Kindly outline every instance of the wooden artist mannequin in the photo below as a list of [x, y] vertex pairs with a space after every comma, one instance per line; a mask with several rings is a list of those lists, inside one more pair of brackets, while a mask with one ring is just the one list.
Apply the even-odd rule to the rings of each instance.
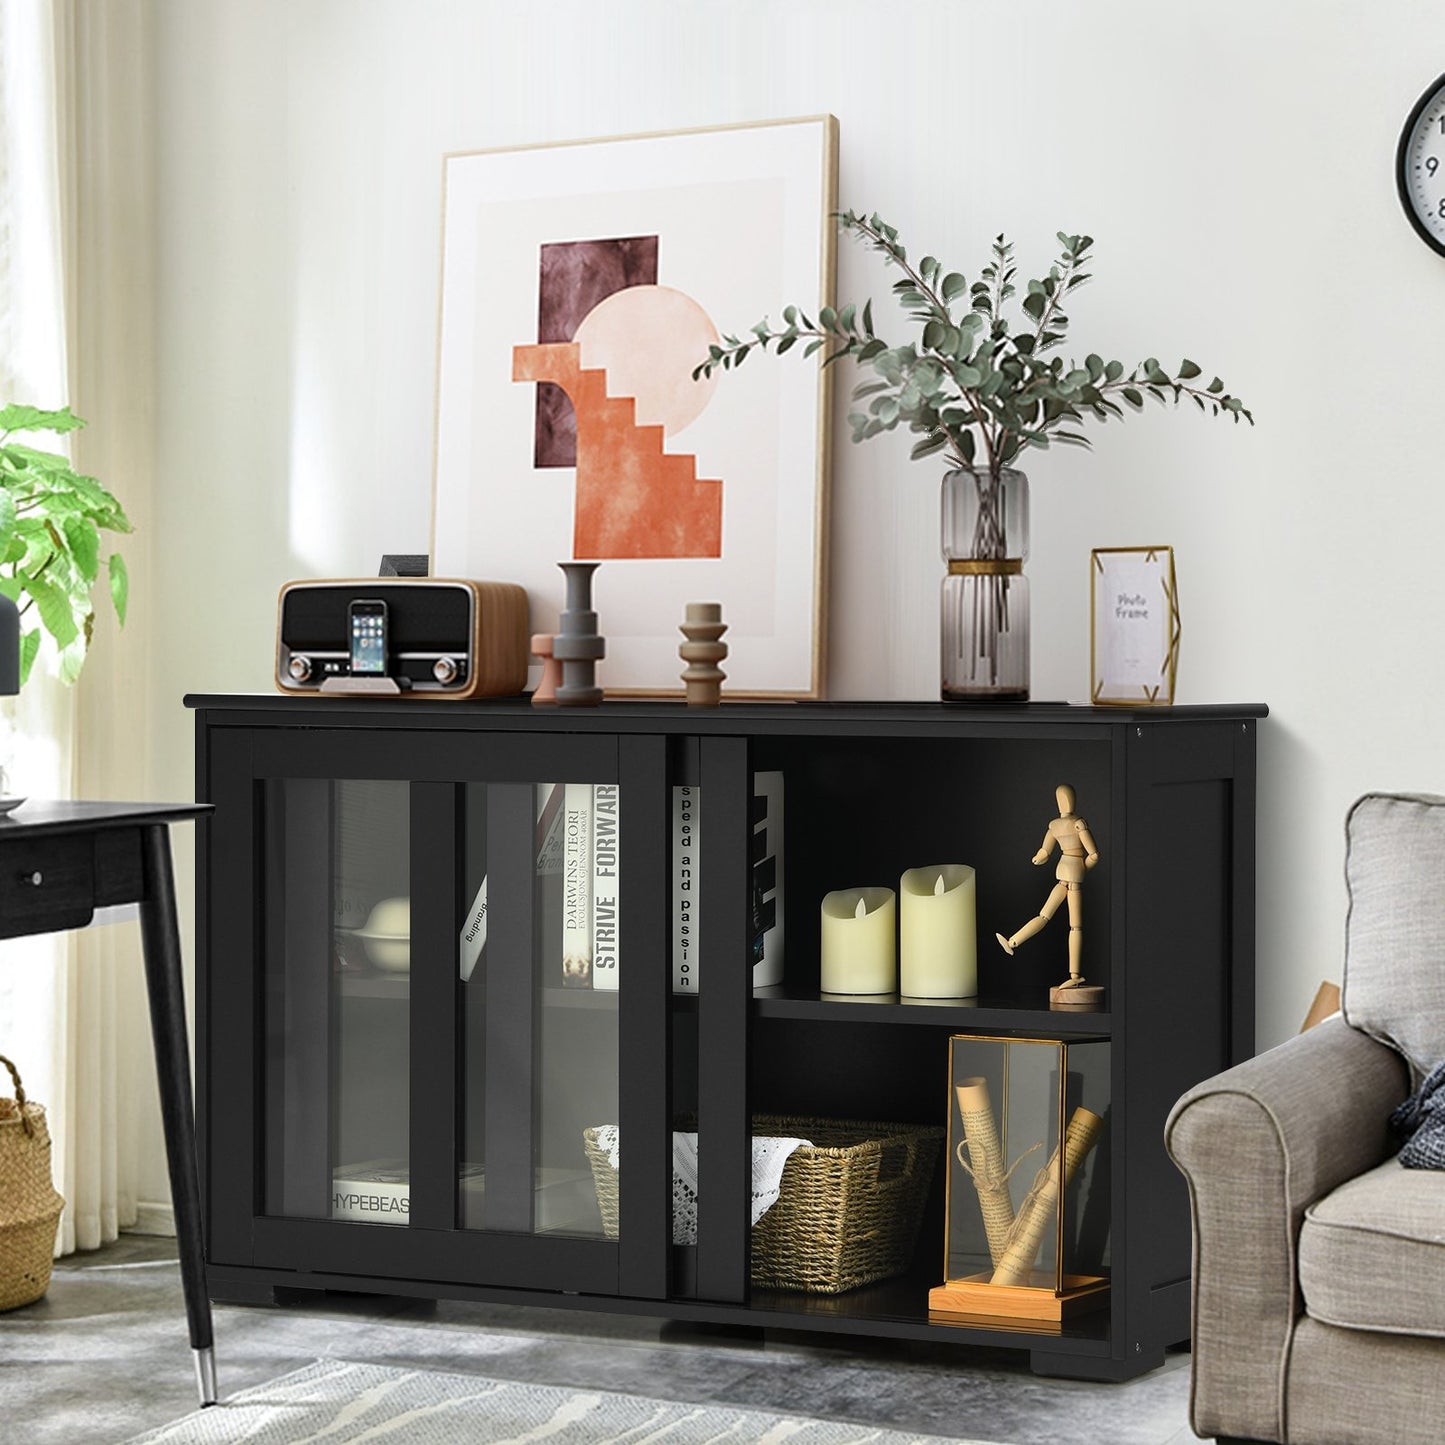
[[1057, 845], [1061, 854], [1056, 870], [1056, 883], [1040, 912], [1012, 935], [995, 934], [1004, 951], [1012, 956], [1017, 946], [1041, 930], [1067, 898], [1069, 918], [1069, 979], [1050, 991], [1051, 1001], [1095, 1005], [1102, 1003], [1103, 987], [1087, 985], [1081, 971], [1082, 939], [1082, 882], [1087, 871], [1098, 862], [1098, 850], [1085, 820], [1075, 815], [1075, 795], [1073, 787], [1062, 783], [1055, 790], [1060, 815], [1049, 822], [1043, 842], [1031, 861], [1037, 866], [1045, 863]]

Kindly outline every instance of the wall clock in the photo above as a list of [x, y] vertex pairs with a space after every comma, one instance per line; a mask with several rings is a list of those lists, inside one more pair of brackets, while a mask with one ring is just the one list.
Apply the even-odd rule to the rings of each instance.
[[1399, 194], [1406, 213], [1417, 233], [1436, 252], [1445, 255], [1445, 76], [1441, 76], [1420, 98], [1404, 126], [1397, 150], [1396, 171]]

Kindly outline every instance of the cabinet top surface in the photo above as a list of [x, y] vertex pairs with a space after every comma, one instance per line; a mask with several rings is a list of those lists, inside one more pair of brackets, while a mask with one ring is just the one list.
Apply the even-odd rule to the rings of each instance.
[[1066, 703], [982, 704], [848, 701], [830, 702], [727, 702], [715, 707], [690, 707], [681, 701], [621, 699], [590, 708], [533, 707], [526, 697], [476, 701], [352, 698], [295, 698], [277, 694], [187, 694], [183, 702], [215, 724], [283, 725], [287, 720], [304, 727], [369, 723], [490, 729], [523, 727], [539, 731], [651, 731], [673, 733], [781, 733], [931, 731], [943, 733], [1069, 727], [1108, 727], [1122, 723], [1227, 722], [1266, 717], [1269, 709], [1264, 704], [1174, 705], [1165, 707], [1101, 707]]

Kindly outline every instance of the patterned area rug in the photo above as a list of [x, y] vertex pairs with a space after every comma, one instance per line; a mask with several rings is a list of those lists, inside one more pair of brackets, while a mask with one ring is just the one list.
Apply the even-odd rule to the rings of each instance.
[[[494, 1378], [321, 1361], [134, 1439], [128, 1445], [292, 1445], [376, 1441], [390, 1445], [529, 1444], [578, 1445], [582, 1442], [614, 1442], [618, 1445], [865, 1445], [937, 1445], [943, 1439], [749, 1409], [669, 1402], [632, 1395], [501, 1381]], [[955, 1439], [955, 1445], [984, 1445]]]

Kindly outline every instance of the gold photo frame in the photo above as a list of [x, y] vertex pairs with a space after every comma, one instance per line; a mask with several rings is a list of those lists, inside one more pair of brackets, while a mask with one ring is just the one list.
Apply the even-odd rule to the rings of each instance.
[[1093, 549], [1090, 566], [1091, 668], [1090, 699], [1094, 705], [1167, 706], [1174, 702], [1181, 630], [1173, 547], [1167, 546]]

